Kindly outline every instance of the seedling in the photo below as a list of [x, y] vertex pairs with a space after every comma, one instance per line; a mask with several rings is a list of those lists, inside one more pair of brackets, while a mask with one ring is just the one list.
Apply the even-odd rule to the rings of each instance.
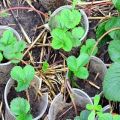
[[94, 104], [92, 105], [93, 104], [88, 104], [86, 105], [86, 109], [91, 111], [91, 112], [88, 117], [88, 120], [95, 120], [96, 113], [97, 114], [102, 113], [102, 107], [103, 106], [99, 105], [100, 100], [100, 96], [98, 95], [97, 94], [94, 98]]
[[30, 113], [30, 105], [28, 101], [27, 100], [23, 98], [18, 97], [14, 99], [13, 99], [10, 104], [10, 108], [12, 112], [15, 116], [16, 120], [32, 120], [33, 117], [32, 116]]
[[93, 51], [94, 45], [95, 47], [96, 41], [93, 39], [88, 39], [87, 38], [86, 43], [84, 46], [83, 44], [80, 50], [80, 53], [85, 53], [89, 55], [89, 56], [94, 55], [95, 56], [98, 50], [97, 46]]
[[88, 54], [84, 53], [80, 54], [78, 58], [77, 58], [73, 56], [68, 57], [67, 60], [67, 65], [71, 72], [72, 71], [73, 72], [75, 76], [81, 79], [87, 79], [87, 78], [89, 75], [88, 71], [86, 67], [83, 67], [89, 62], [89, 58], [90, 58]]
[[17, 38], [16, 38], [11, 30], [6, 30], [5, 32], [4, 30], [2, 37], [0, 39], [0, 62], [2, 62], [4, 58], [5, 59], [9, 60], [13, 63], [18, 63], [23, 57], [23, 53], [22, 53], [26, 46], [25, 42], [23, 41], [18, 41]]
[[51, 18], [50, 22], [49, 23], [50, 26], [52, 31], [51, 30], [52, 39], [53, 37], [52, 42], [52, 47], [55, 49], [63, 49], [63, 50], [68, 52], [69, 50], [70, 52], [73, 47], [75, 47], [80, 46], [81, 42], [82, 41], [80, 41], [83, 36], [85, 32], [84, 28], [83, 28], [81, 23], [82, 19], [82, 15], [81, 15], [80, 11], [75, 9], [76, 0], [74, 0], [73, 4], [73, 8], [70, 9], [66, 8], [60, 11], [55, 17]]
[[47, 61], [45, 61], [44, 63], [43, 61], [42, 70], [44, 73], [48, 70], [49, 65]]
[[11, 71], [11, 76], [13, 80], [17, 81], [17, 85], [16, 90], [18, 92], [24, 91], [24, 90], [28, 89], [29, 86], [32, 80], [34, 79], [35, 71], [33, 67], [29, 65], [28, 65], [23, 68], [19, 66], [15, 66]]

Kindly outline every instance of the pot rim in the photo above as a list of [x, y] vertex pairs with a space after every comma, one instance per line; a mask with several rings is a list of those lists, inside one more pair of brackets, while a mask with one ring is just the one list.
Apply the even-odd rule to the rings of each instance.
[[[11, 115], [15, 118], [15, 115], [12, 113], [8, 104], [7, 93], [8, 87], [11, 82], [12, 78], [10, 78], [7, 83], [5, 87], [4, 95], [4, 99], [6, 108]], [[38, 79], [39, 81], [39, 90], [41, 87], [42, 79], [41, 79], [36, 75], [35, 74], [34, 79]], [[44, 109], [46, 110], [46, 109], [48, 105], [48, 93], [44, 93], [44, 94], [46, 98], [46, 103], [47, 103]], [[36, 117], [32, 119], [34, 120], [38, 120], [41, 116], [42, 118], [42, 114], [43, 115], [45, 111], [42, 111], [41, 115], [39, 117], [39, 115]]]

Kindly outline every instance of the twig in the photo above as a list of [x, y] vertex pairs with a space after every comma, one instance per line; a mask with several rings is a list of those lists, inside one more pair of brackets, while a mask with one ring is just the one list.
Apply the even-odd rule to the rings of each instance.
[[44, 28], [43, 30], [39, 35], [33, 42], [25, 52], [23, 56], [25, 56], [31, 49], [34, 45], [40, 38], [45, 31], [47, 29]]

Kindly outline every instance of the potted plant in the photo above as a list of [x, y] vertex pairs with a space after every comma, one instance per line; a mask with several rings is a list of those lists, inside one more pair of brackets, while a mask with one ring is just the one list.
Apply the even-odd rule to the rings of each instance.
[[50, 17], [49, 23], [46, 25], [45, 26], [49, 29], [52, 36], [52, 40], [51, 44], [54, 49], [63, 49], [65, 51], [69, 52], [71, 51], [73, 47], [77, 47], [80, 46], [81, 42], [86, 36], [88, 32], [89, 26], [89, 24], [87, 16], [83, 10], [82, 9], [78, 10], [75, 7], [76, 2], [74, 1], [72, 6], [68, 5], [62, 6], [55, 10]]
[[100, 94], [102, 90], [102, 83], [107, 69], [104, 63], [98, 58], [93, 55], [96, 55], [98, 49], [96, 48], [93, 50], [95, 43], [96, 43], [94, 39], [88, 39], [86, 42], [86, 44], [82, 46], [80, 50], [80, 54], [77, 58], [74, 56], [69, 56], [66, 61], [67, 61], [67, 65], [69, 69], [69, 72], [67, 74], [68, 80], [69, 78], [71, 83], [74, 87], [78, 87], [84, 91], [90, 96], [92, 97], [96, 95], [96, 94]]
[[[48, 114], [48, 120], [59, 120], [61, 119], [60, 116], [61, 115], [63, 114], [64, 118], [63, 119], [71, 118], [71, 117], [74, 118], [75, 116], [75, 112], [73, 107], [72, 109], [72, 102], [68, 102], [64, 99], [64, 95], [61, 93], [59, 93], [53, 100], [50, 106]], [[85, 109], [86, 105], [86, 104], [90, 103], [88, 104], [93, 104], [91, 99], [86, 93], [79, 89], [73, 88], [72, 89], [72, 96], [74, 100], [77, 110], [78, 113], [79, 111], [79, 113], [83, 110]], [[66, 112], [69, 111], [68, 113]], [[71, 116], [70, 118], [69, 115]], [[70, 109], [71, 107], [71, 111]], [[67, 114], [68, 116], [66, 116]]]
[[0, 83], [4, 83], [9, 77], [9, 73], [12, 67], [13, 67], [12, 63], [17, 63], [21, 60], [23, 55], [22, 54], [23, 50], [25, 49], [26, 45], [24, 41], [21, 41], [21, 39], [18, 33], [12, 28], [5, 26], [0, 26], [0, 77], [1, 75], [0, 79]]
[[40, 90], [42, 81], [40, 78], [35, 75], [35, 71], [33, 67], [29, 65], [26, 65], [23, 69], [19, 66], [15, 66], [11, 71], [11, 77], [7, 83], [5, 88], [4, 95], [4, 99], [6, 108], [5, 119], [14, 120], [14, 119], [19, 120], [39, 120], [42, 116], [46, 110], [48, 103], [48, 95], [47, 93], [43, 94], [40, 94]]

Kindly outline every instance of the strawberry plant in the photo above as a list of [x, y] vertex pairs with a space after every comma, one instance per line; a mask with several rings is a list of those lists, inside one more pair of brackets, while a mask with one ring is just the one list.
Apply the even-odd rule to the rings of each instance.
[[10, 108], [12, 112], [15, 116], [16, 120], [32, 120], [33, 117], [32, 116], [30, 113], [30, 104], [29, 103], [26, 99], [18, 97], [16, 98], [14, 98], [10, 103]]
[[44, 61], [42, 67], [42, 71], [45, 73], [47, 70], [49, 66], [48, 62], [46, 61]]
[[23, 57], [23, 53], [22, 53], [26, 46], [25, 42], [23, 41], [18, 41], [17, 38], [16, 38], [11, 30], [7, 30], [5, 31], [4, 31], [0, 39], [0, 62], [1, 62], [5, 59], [9, 60], [13, 63], [18, 63]]
[[[80, 46], [81, 42], [81, 38], [82, 38], [85, 32], [84, 28], [81, 22], [82, 22], [82, 16], [79, 10], [76, 10], [75, 7], [70, 8], [72, 9], [66, 8], [64, 9], [59, 12], [55, 17], [51, 18], [50, 22], [49, 23], [51, 30], [51, 34], [53, 39], [52, 40], [52, 44], [51, 44], [54, 49], [63, 49], [63, 50], [68, 52], [69, 50], [70, 52], [73, 47], [75, 47]], [[73, 6], [75, 6], [75, 4], [76, 3], [74, 0], [73, 4], [74, 4]]]
[[88, 54], [84, 53], [81, 54], [77, 57], [79, 58], [77, 58], [73, 56], [68, 57], [67, 60], [67, 65], [71, 72], [72, 71], [73, 72], [75, 76], [81, 79], [87, 79], [87, 78], [89, 75], [89, 73], [86, 67], [85, 66], [89, 61], [90, 58]]
[[107, 71], [107, 73], [105, 75], [103, 83], [103, 91], [106, 98], [111, 101], [115, 101], [118, 102], [116, 101], [120, 102], [120, 93], [119, 95], [120, 91], [120, 84], [119, 86], [120, 80], [120, 63], [118, 62], [114, 62], [116, 63], [113, 63]]
[[89, 56], [94, 55], [95, 56], [98, 50], [97, 46], [94, 50], [93, 52], [94, 44], [95, 46], [96, 42], [94, 39], [88, 39], [87, 38], [86, 43], [84, 46], [83, 44], [80, 50], [80, 53], [85, 53], [89, 55]]
[[86, 107], [87, 110], [91, 111], [91, 112], [88, 117], [88, 120], [95, 120], [96, 113], [97, 114], [103, 113], [102, 112], [102, 107], [103, 106], [99, 105], [100, 100], [100, 96], [98, 95], [97, 94], [94, 98], [94, 104], [93, 105], [91, 104], [87, 104]]
[[15, 66], [11, 71], [11, 76], [13, 80], [17, 81], [17, 85], [16, 90], [18, 92], [24, 91], [24, 90], [28, 89], [29, 86], [32, 80], [34, 79], [35, 71], [33, 67], [29, 65], [28, 65], [23, 68], [19, 66]]

